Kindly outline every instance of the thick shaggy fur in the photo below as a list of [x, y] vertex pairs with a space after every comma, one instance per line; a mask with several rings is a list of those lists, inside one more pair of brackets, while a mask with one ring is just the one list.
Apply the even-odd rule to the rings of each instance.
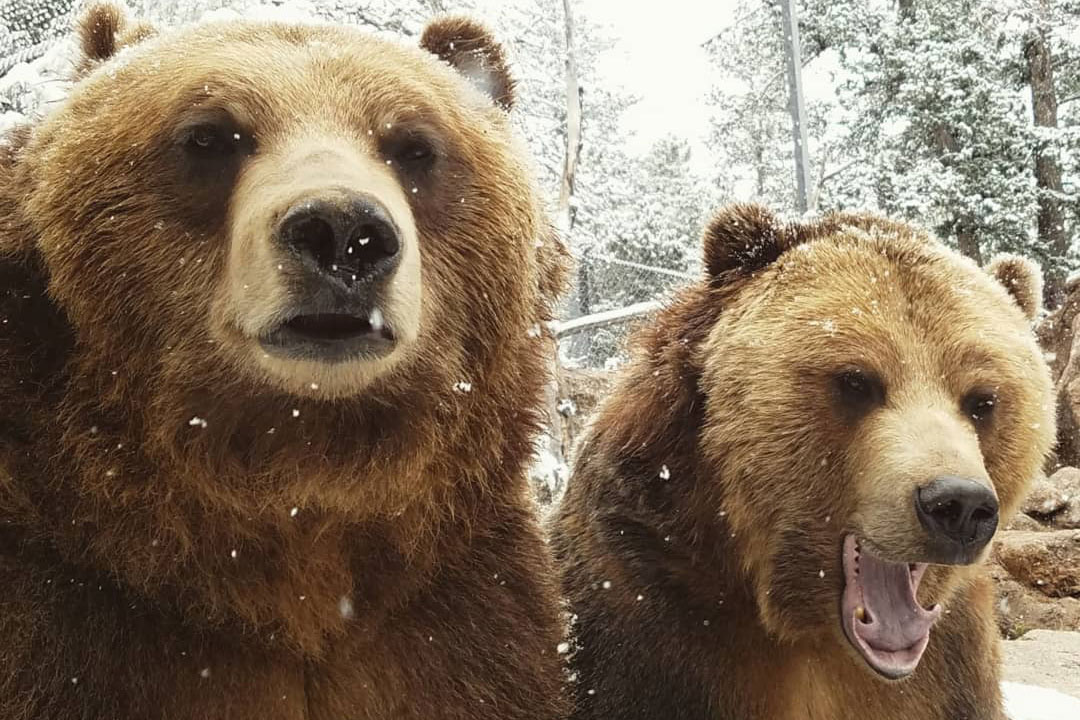
[[[1009, 261], [1006, 286], [913, 228], [872, 216], [833, 215], [815, 223], [784, 226], [759, 207], [736, 207], [719, 214], [705, 235], [707, 277], [684, 292], [646, 324], [635, 341], [636, 357], [599, 413], [583, 445], [556, 523], [554, 546], [574, 615], [572, 658], [580, 720], [834, 720], [845, 717], [884, 720], [995, 720], [1001, 718], [992, 586], [981, 566], [931, 566], [920, 587], [919, 601], [945, 605], [918, 669], [902, 681], [889, 681], [873, 673], [841, 631], [842, 537], [856, 531], [898, 560], [920, 551], [911, 488], [957, 466], [992, 483], [1007, 522], [1054, 438], [1048, 373], [1030, 332], [1031, 288], [1037, 280], [1030, 265]], [[885, 384], [883, 404], [864, 414], [846, 412], [830, 395], [830, 373], [851, 363], [876, 369]], [[960, 398], [971, 383], [992, 383], [999, 401], [992, 421], [976, 424], [961, 411]]]
[[[6, 720], [273, 718], [553, 719], [563, 715], [557, 593], [524, 479], [546, 371], [547, 342], [531, 330], [546, 320], [563, 281], [563, 251], [546, 224], [504, 112], [433, 54], [342, 29], [249, 24], [200, 28], [156, 36], [111, 58], [125, 24], [114, 8], [95, 8], [82, 25], [86, 75], [63, 108], [0, 148], [0, 688], [0, 716]], [[231, 238], [246, 211], [231, 194], [233, 177], [194, 178], [177, 167], [175, 118], [207, 97], [242, 111], [258, 140], [263, 170], [298, 133], [316, 132], [378, 169], [381, 128], [421, 120], [439, 144], [440, 160], [415, 192], [401, 180], [415, 226], [423, 278], [418, 335], [407, 354], [357, 392], [294, 392], [253, 363], [237, 340], [215, 333], [215, 305], [226, 296]], [[475, 24], [428, 31], [444, 40], [462, 26], [480, 48]]]

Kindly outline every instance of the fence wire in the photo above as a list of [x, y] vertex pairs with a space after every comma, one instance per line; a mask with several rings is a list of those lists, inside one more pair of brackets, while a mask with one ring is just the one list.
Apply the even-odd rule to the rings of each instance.
[[586, 253], [577, 259], [573, 288], [564, 310], [559, 337], [560, 362], [566, 367], [615, 368], [627, 359], [626, 340], [631, 329], [647, 318], [648, 313], [659, 305], [670, 293], [696, 279], [697, 274], [676, 269], [653, 266], [607, 253]]

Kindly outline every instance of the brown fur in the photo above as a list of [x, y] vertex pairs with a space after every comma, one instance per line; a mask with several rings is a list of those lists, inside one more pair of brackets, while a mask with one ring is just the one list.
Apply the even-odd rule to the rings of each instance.
[[1015, 255], [1003, 253], [993, 258], [986, 269], [1006, 287], [1029, 319], [1034, 322], [1038, 317], [1043, 308], [1043, 281], [1041, 271], [1032, 260]]
[[101, 62], [110, 59], [123, 48], [137, 44], [153, 36], [156, 30], [146, 22], [130, 22], [121, 8], [111, 3], [98, 3], [89, 7], [79, 20], [78, 27], [82, 57], [82, 62], [77, 66], [76, 77], [80, 77]]
[[[1002, 286], [913, 227], [866, 215], [833, 215], [815, 223], [782, 225], [760, 208], [742, 206], [720, 213], [706, 233], [707, 279], [686, 289], [642, 329], [634, 344], [636, 356], [587, 434], [556, 523], [554, 545], [575, 619], [572, 654], [579, 718], [614, 720], [830, 720], [861, 717], [882, 720], [994, 720], [1001, 718], [992, 586], [982, 566], [931, 566], [919, 589], [921, 603], [941, 602], [947, 611], [931, 632], [929, 648], [915, 672], [902, 681], [884, 681], [854, 652], [840, 628], [841, 541], [848, 531], [875, 538], [877, 552], [898, 562], [920, 548], [910, 493], [913, 485], [941, 473], [962, 472], [988, 479], [1000, 498], [1003, 524], [1014, 511], [1054, 438], [1048, 375], [1025, 317]], [[829, 374], [849, 362], [873, 366], [886, 381], [888, 403], [865, 417], [846, 416], [830, 397]], [[966, 387], [993, 382], [1000, 403], [991, 423], [975, 428], [958, 407]]]
[[[84, 23], [84, 44], [103, 65], [76, 86], [67, 104], [32, 130], [21, 132], [0, 158], [0, 599], [0, 716], [6, 720], [269, 718], [554, 719], [562, 714], [560, 630], [548, 556], [533, 515], [525, 478], [545, 375], [545, 342], [529, 330], [549, 318], [555, 293], [562, 289], [564, 251], [546, 223], [505, 115], [432, 55], [340, 28], [248, 24], [209, 26], [155, 37], [114, 62], [105, 59], [116, 14], [98, 8]], [[254, 177], [290, 184], [267, 170], [310, 137], [322, 142], [314, 158], [356, 157], [411, 228], [422, 271], [417, 336], [391, 367], [326, 390], [308, 390], [303, 368], [261, 365], [221, 307], [236, 307], [230, 251], [268, 198], [234, 195], [233, 184]], [[259, 149], [234, 176], [192, 177], [177, 166], [177, 119], [212, 106], [228, 106], [257, 140]], [[386, 136], [419, 124], [436, 138], [441, 155], [416, 192], [381, 160]]]
[[495, 103], [506, 110], [512, 109], [515, 99], [515, 83], [509, 71], [505, 51], [484, 26], [469, 18], [453, 16], [446, 16], [428, 25], [421, 38], [420, 45], [454, 67], [493, 98]]

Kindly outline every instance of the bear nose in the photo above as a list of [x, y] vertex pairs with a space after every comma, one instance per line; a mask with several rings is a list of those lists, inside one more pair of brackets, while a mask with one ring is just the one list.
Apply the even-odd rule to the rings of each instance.
[[989, 541], [995, 532], [998, 523], [999, 509], [997, 498], [991, 489], [983, 483], [973, 479], [953, 476], [941, 476], [916, 491], [916, 511], [921, 524], [937, 545], [958, 561], [970, 562]]
[[303, 263], [320, 274], [336, 278], [347, 285], [378, 279], [390, 273], [396, 266], [401, 254], [401, 241], [399, 232], [388, 211], [380, 203], [365, 197], [351, 197], [345, 200], [309, 200], [298, 204], [286, 212], [279, 225], [277, 233], [278, 241], [300, 258]]

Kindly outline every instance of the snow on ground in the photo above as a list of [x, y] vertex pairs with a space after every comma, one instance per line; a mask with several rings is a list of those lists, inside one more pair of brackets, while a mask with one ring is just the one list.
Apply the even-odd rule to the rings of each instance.
[[1012, 720], [1080, 720], [1080, 699], [1050, 689], [1013, 682], [1002, 682], [1002, 688], [1005, 699], [1005, 711]]

